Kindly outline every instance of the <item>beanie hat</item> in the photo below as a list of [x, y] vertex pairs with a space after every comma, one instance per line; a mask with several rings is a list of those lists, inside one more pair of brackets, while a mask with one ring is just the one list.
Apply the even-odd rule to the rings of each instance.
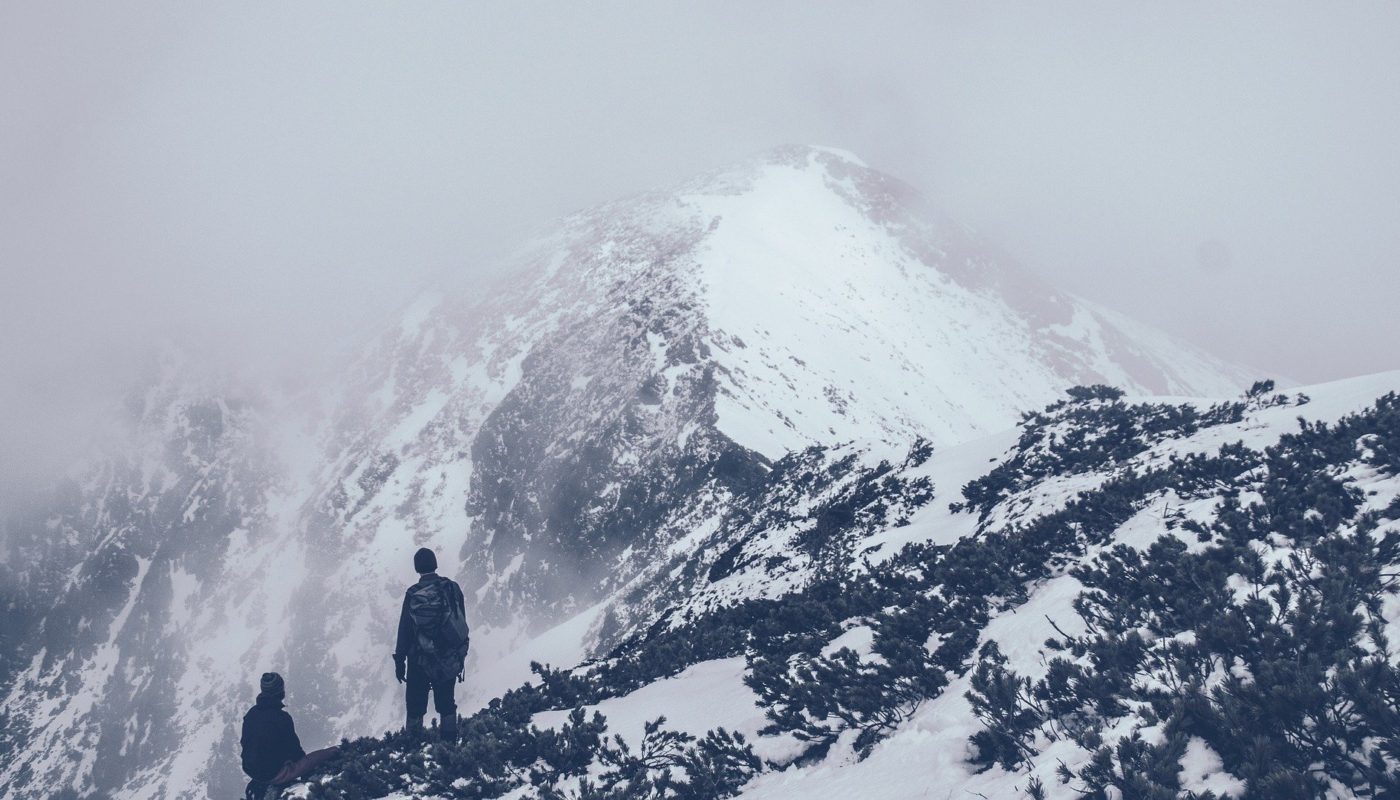
[[417, 573], [422, 574], [433, 572], [437, 569], [437, 561], [434, 552], [427, 548], [421, 548], [414, 554], [414, 566]]
[[262, 673], [259, 687], [261, 693], [272, 697], [282, 697], [285, 693], [285, 686], [283, 678], [278, 673], [272, 672]]

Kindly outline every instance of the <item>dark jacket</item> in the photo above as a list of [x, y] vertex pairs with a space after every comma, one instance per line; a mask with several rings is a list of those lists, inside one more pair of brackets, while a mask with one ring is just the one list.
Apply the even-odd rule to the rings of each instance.
[[306, 755], [295, 732], [292, 718], [283, 708], [283, 699], [260, 694], [255, 705], [244, 715], [241, 740], [243, 770], [251, 779], [266, 782], [274, 778], [286, 762], [299, 760]]
[[412, 657], [417, 647], [417, 639], [415, 627], [409, 608], [409, 595], [415, 588], [436, 581], [442, 581], [449, 584], [448, 591], [461, 615], [465, 618], [464, 595], [456, 582], [433, 573], [426, 573], [420, 577], [419, 581], [406, 590], [402, 605], [394, 654], [396, 658]]

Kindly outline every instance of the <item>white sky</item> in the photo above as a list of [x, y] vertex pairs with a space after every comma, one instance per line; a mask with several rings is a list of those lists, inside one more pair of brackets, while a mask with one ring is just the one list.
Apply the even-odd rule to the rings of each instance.
[[786, 141], [837, 145], [914, 184], [1050, 280], [1238, 361], [1308, 382], [1398, 367], [1400, 278], [1400, 6], [1392, 3], [720, 3], [98, 3], [0, 3], [0, 477], [23, 474], [67, 451], [86, 413], [120, 393], [138, 356], [163, 336], [192, 343], [219, 365], [286, 378], [302, 375], [441, 272], [481, 275], [525, 230], [574, 209], [671, 182]]

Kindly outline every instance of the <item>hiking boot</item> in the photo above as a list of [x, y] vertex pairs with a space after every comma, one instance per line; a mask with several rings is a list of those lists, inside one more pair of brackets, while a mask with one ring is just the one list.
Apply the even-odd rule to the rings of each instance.
[[421, 716], [408, 716], [406, 721], [405, 730], [411, 732], [419, 732], [423, 730], [424, 724], [424, 717], [420, 715]]
[[443, 741], [456, 741], [458, 730], [458, 722], [456, 713], [442, 719], [440, 729], [440, 735]]

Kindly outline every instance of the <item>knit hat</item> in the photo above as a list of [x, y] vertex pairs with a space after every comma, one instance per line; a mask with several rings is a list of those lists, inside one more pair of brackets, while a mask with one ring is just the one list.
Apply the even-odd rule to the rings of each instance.
[[266, 695], [273, 697], [282, 697], [285, 693], [285, 686], [283, 678], [278, 673], [272, 672], [262, 673], [260, 681], [260, 693]]
[[414, 566], [417, 573], [422, 574], [433, 572], [437, 569], [437, 561], [434, 552], [427, 548], [421, 548], [414, 554]]

